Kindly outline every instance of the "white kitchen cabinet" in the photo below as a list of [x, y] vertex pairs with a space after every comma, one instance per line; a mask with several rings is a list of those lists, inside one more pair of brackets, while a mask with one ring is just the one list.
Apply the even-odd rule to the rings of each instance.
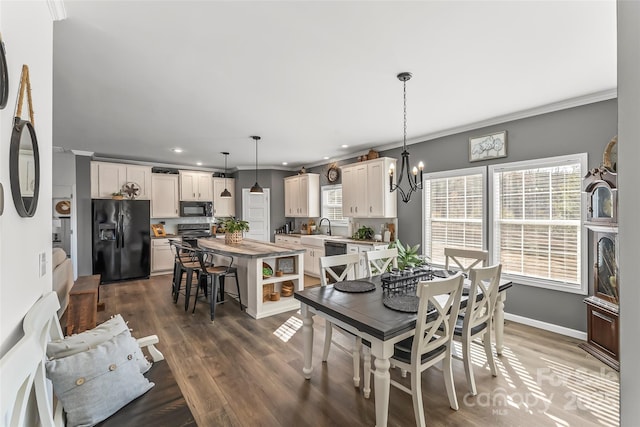
[[390, 192], [390, 187], [388, 173], [391, 164], [395, 165], [396, 159], [383, 157], [376, 159], [343, 166], [342, 170], [343, 200], [343, 213], [344, 217], [365, 218], [393, 218], [397, 216], [397, 195]]
[[153, 273], [171, 271], [174, 267], [174, 256], [171, 249], [168, 238], [164, 239], [151, 239], [151, 272]]
[[211, 173], [194, 171], [179, 171], [180, 177], [180, 201], [213, 201], [212, 192], [212, 184]]
[[147, 166], [93, 161], [91, 164], [91, 198], [111, 198], [112, 194], [122, 190], [127, 183], [134, 183], [141, 189], [135, 199], [148, 200], [151, 198], [151, 167]]
[[320, 267], [319, 262], [320, 258], [325, 255], [325, 251], [323, 247], [312, 246], [302, 245], [306, 250], [304, 257], [304, 273], [316, 277], [320, 277]]
[[319, 174], [302, 174], [295, 176], [285, 178], [285, 217], [318, 217], [320, 214], [320, 197]]
[[151, 218], [172, 218], [179, 217], [179, 178], [177, 174], [152, 174], [151, 181]]
[[35, 188], [35, 162], [34, 155], [32, 150], [20, 150], [19, 157], [19, 178], [20, 190], [22, 197], [29, 197], [33, 196]]
[[[213, 180], [213, 211], [214, 217], [235, 217], [235, 178], [225, 178], [215, 177]], [[231, 198], [221, 198], [220, 195], [224, 190], [226, 187], [231, 194]]]
[[376, 250], [382, 250], [388, 248], [388, 243], [382, 244], [347, 244], [347, 253], [351, 254], [355, 253], [360, 255], [358, 266], [357, 264], [355, 274], [357, 279], [366, 278], [368, 275], [368, 271], [366, 261], [366, 257], [365, 252]]
[[300, 244], [301, 240], [299, 236], [293, 236], [285, 234], [277, 234], [275, 237], [275, 243], [287, 243]]

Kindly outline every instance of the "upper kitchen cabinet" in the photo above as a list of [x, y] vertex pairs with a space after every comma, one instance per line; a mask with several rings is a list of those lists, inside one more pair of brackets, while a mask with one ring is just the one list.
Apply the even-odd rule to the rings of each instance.
[[390, 192], [388, 176], [388, 171], [392, 163], [395, 167], [396, 159], [383, 157], [376, 159], [343, 166], [342, 171], [342, 190], [343, 212], [344, 217], [367, 218], [395, 218], [397, 214], [397, 199], [396, 194]]
[[176, 174], [152, 174], [151, 218], [172, 218], [179, 217], [179, 176]]
[[[235, 178], [227, 178], [213, 177], [213, 210], [214, 217], [231, 217], [235, 216]], [[226, 187], [231, 194], [231, 198], [225, 198], [219, 197]]]
[[180, 201], [213, 201], [212, 192], [212, 184], [211, 173], [192, 171], [179, 171], [180, 177]]
[[319, 202], [320, 196], [319, 175], [308, 173], [290, 177], [284, 178], [285, 196], [285, 217], [318, 217], [320, 214], [320, 207]]
[[138, 193], [134, 198], [146, 200], [150, 199], [151, 194], [151, 167], [147, 166], [93, 161], [91, 164], [91, 198], [111, 198], [113, 194], [123, 190], [123, 186], [132, 184], [139, 189]]

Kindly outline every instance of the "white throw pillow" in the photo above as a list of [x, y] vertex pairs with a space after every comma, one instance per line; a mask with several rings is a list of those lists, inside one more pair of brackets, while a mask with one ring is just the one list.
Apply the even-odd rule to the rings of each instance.
[[46, 361], [47, 376], [53, 383], [54, 392], [61, 402], [66, 413], [68, 426], [91, 426], [109, 417], [134, 399], [148, 391], [155, 385], [142, 375], [134, 358], [135, 350], [140, 347], [127, 331], [91, 349], [62, 358]]
[[[90, 330], [58, 340], [53, 340], [47, 344], [47, 357], [50, 359], [57, 359], [66, 357], [94, 348], [99, 345], [124, 332], [131, 338], [128, 326], [119, 313], [112, 318]], [[140, 348], [138, 347], [134, 353], [134, 357], [139, 367], [141, 374], [147, 372], [152, 365], [145, 357]]]

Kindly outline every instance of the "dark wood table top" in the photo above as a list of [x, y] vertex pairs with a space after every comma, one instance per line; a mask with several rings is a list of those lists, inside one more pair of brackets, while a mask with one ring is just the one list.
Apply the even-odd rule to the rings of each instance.
[[[415, 328], [416, 320], [416, 314], [402, 312], [390, 309], [383, 305], [383, 296], [389, 295], [382, 290], [380, 276], [369, 279], [360, 279], [370, 281], [377, 285], [374, 291], [359, 293], [349, 293], [336, 290], [331, 284], [324, 287], [316, 287], [294, 292], [294, 298], [301, 302], [348, 324], [372, 336], [382, 340], [387, 340]], [[501, 293], [512, 286], [511, 281], [501, 280], [499, 288]], [[462, 295], [461, 306], [465, 308], [468, 296]]]

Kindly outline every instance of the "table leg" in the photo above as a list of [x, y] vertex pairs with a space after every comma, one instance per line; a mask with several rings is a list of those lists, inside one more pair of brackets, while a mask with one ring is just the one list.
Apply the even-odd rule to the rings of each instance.
[[502, 355], [503, 348], [504, 330], [504, 302], [506, 299], [506, 293], [501, 291], [498, 295], [494, 315], [495, 338], [496, 342], [496, 351], [498, 355]]
[[389, 371], [390, 363], [389, 359], [378, 357], [375, 358], [375, 365], [376, 369], [374, 373], [375, 394], [374, 398], [376, 415], [376, 427], [386, 427], [387, 425], [390, 388], [390, 375]]
[[303, 336], [304, 361], [303, 368], [303, 374], [306, 379], [310, 379], [313, 368], [312, 365], [313, 339], [313, 313], [309, 310], [307, 305], [303, 304], [301, 306], [301, 313], [303, 317], [303, 324], [302, 328]]

